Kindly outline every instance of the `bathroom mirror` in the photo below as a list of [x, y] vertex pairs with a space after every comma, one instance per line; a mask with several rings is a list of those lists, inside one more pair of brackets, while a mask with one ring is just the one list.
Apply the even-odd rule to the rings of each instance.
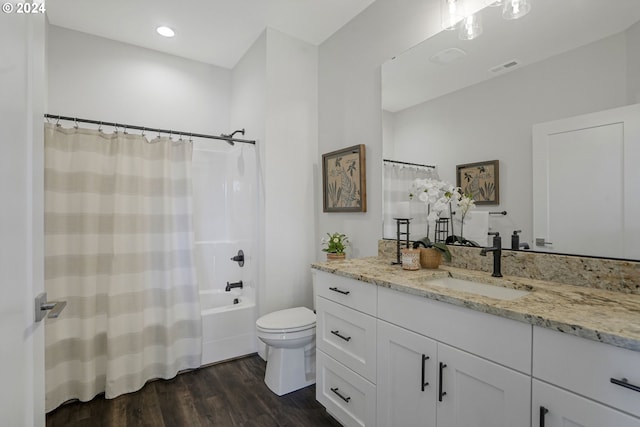
[[[531, 0], [531, 12], [518, 20], [504, 20], [500, 7], [487, 7], [481, 11], [483, 31], [478, 38], [466, 41], [459, 39], [457, 31], [443, 31], [382, 65], [383, 158], [398, 161], [436, 165], [440, 179], [456, 184], [456, 165], [499, 159], [500, 168], [500, 205], [478, 206], [476, 211], [507, 212], [507, 215], [489, 215], [489, 229], [500, 232], [505, 249], [510, 247], [510, 236], [514, 230], [521, 230], [520, 241], [528, 243], [531, 250], [550, 251], [548, 247], [536, 246], [533, 231], [533, 198], [532, 127], [538, 124], [611, 109], [640, 102], [640, 0]], [[572, 254], [620, 258], [618, 254], [584, 252], [578, 247]], [[389, 218], [385, 215], [384, 238], [394, 238], [395, 225], [388, 224]], [[567, 219], [551, 218], [571, 230], [572, 224], [570, 214]], [[640, 260], [640, 254], [621, 257]], [[602, 171], [601, 176], [620, 171]], [[580, 215], [581, 206], [576, 206], [575, 215]], [[594, 193], [594, 201], [603, 196]]]

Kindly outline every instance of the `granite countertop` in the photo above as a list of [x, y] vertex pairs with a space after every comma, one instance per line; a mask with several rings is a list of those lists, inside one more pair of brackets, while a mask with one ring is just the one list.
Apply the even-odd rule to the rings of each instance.
[[[415, 271], [404, 270], [398, 265], [391, 265], [389, 258], [371, 257], [311, 264], [312, 268], [422, 297], [440, 301], [563, 332], [635, 351], [640, 351], [640, 296], [611, 291], [511, 276], [495, 278], [486, 272], [443, 266], [435, 270], [424, 269]], [[451, 277], [517, 289], [526, 290], [531, 293], [514, 300], [501, 300], [429, 284], [429, 279]]]

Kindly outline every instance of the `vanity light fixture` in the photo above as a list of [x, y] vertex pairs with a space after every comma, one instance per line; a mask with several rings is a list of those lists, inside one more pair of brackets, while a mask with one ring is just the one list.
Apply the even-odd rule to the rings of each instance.
[[502, 15], [504, 19], [512, 20], [521, 18], [530, 12], [531, 8], [530, 0], [505, 0], [504, 5], [503, 11]]
[[175, 36], [175, 34], [174, 30], [169, 27], [165, 26], [160, 26], [156, 28], [156, 32], [161, 35], [165, 37], [170, 38]]
[[476, 38], [482, 34], [483, 30], [481, 19], [481, 15], [477, 12], [476, 14], [470, 15], [466, 17], [461, 21], [459, 31], [459, 40], [472, 40]]
[[465, 14], [464, 9], [464, 0], [441, 0], [441, 11], [442, 27], [446, 30], [454, 30], [457, 28], [457, 24], [464, 19]]

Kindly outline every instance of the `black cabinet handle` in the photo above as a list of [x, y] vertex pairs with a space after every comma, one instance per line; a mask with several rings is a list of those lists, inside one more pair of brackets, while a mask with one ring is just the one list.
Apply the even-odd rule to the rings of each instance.
[[339, 333], [339, 330], [335, 330], [337, 331], [331, 331], [331, 333], [348, 342], [349, 340], [350, 342], [351, 337], [346, 337], [344, 336]]
[[444, 397], [447, 393], [443, 391], [443, 369], [447, 367], [447, 365], [440, 361], [439, 366], [439, 401], [442, 402], [443, 400], [443, 395]]
[[545, 427], [545, 416], [549, 411], [548, 409], [542, 406], [540, 406], [539, 411], [539, 427]]
[[425, 387], [429, 385], [429, 383], [425, 381], [426, 368], [425, 367], [425, 362], [430, 359], [430, 357], [425, 355], [426, 354], [422, 354], [421, 373], [421, 391], [423, 392], [425, 391]]
[[332, 291], [340, 293], [344, 295], [349, 295], [350, 293], [350, 291], [345, 291], [341, 290], [336, 287], [330, 287], [329, 289]]
[[611, 377], [610, 382], [612, 383], [632, 390], [638, 392], [640, 392], [640, 386], [635, 385], [628, 382], [627, 378], [623, 378], [619, 380]]
[[337, 388], [331, 388], [330, 390], [347, 403], [350, 401], [351, 397], [346, 397], [342, 395], [339, 391], [339, 388], [335, 387]]

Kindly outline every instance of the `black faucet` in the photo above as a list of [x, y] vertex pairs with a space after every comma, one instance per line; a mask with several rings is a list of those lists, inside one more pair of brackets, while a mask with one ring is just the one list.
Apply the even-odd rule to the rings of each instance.
[[228, 281], [224, 291], [229, 292], [231, 289], [236, 288], [243, 288], [243, 283], [241, 279], [239, 282], [229, 283]]
[[493, 270], [492, 277], [503, 277], [501, 273], [501, 252], [502, 246], [501, 237], [499, 236], [499, 232], [489, 232], [488, 234], [493, 236], [493, 246], [489, 248], [482, 248], [480, 255], [482, 256], [486, 256], [487, 252], [493, 252]]

